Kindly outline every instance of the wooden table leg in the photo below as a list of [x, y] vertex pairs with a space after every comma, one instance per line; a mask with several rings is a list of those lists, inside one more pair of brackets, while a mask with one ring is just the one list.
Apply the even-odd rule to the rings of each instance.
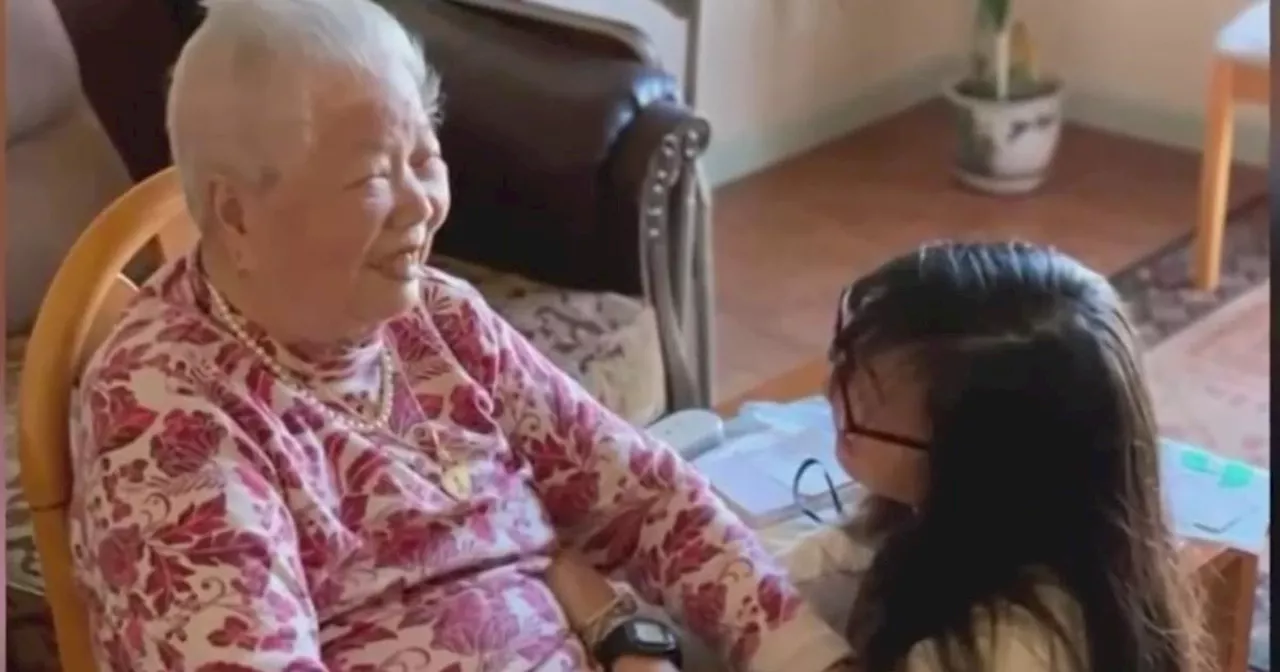
[[1208, 97], [1205, 124], [1205, 133], [1199, 190], [1199, 209], [1195, 236], [1193, 278], [1197, 288], [1210, 291], [1218, 287], [1232, 153], [1234, 122], [1233, 66], [1229, 58], [1217, 57], [1214, 62]]
[[1215, 656], [1219, 666], [1217, 672], [1247, 672], [1250, 653], [1250, 641], [1259, 563], [1258, 555], [1237, 550], [1226, 550], [1196, 571], [1196, 577], [1203, 591], [1208, 632], [1215, 647]]

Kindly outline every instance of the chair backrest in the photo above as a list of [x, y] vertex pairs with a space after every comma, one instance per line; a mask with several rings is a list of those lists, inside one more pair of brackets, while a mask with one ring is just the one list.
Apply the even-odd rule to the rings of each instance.
[[95, 671], [86, 611], [73, 580], [67, 515], [72, 486], [69, 425], [71, 395], [87, 359], [103, 341], [138, 288], [122, 274], [126, 265], [149, 245], [157, 245], [162, 259], [167, 261], [189, 250], [199, 236], [186, 210], [176, 172], [171, 167], [138, 184], [99, 214], [77, 240], [59, 268], [42, 303], [28, 343], [20, 379], [18, 421], [20, 481], [30, 507], [36, 546], [55, 627], [62, 668], [65, 672]]

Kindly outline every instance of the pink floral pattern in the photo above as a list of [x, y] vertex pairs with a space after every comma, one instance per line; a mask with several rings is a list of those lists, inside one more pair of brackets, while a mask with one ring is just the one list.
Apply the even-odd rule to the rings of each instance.
[[[469, 285], [437, 271], [425, 285], [423, 309], [395, 320], [385, 332], [399, 362], [390, 432], [363, 435], [336, 424], [279, 380], [210, 315], [206, 288], [191, 258], [160, 271], [91, 362], [76, 395], [72, 435], [76, 469], [71, 521], [74, 562], [90, 608], [98, 656], [104, 669], [219, 672], [283, 670], [578, 670], [590, 665], [540, 574], [558, 543], [575, 545], [607, 571], [620, 573], [648, 600], [661, 605], [738, 664], [748, 666], [796, 626], [821, 628], [749, 532], [720, 504], [704, 480], [674, 454], [604, 409], [497, 317]], [[456, 501], [442, 490], [437, 457], [444, 451], [469, 465], [475, 487], [471, 497]], [[335, 367], [312, 362], [317, 385]], [[359, 393], [343, 390], [350, 403], [362, 403]]]

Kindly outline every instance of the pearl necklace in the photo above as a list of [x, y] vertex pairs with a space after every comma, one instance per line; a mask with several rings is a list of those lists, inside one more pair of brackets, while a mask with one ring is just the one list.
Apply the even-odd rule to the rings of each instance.
[[266, 349], [255, 339], [250, 336], [241, 321], [234, 317], [224, 298], [210, 283], [206, 282], [216, 317], [228, 327], [239, 342], [255, 354], [267, 367], [276, 378], [290, 384], [294, 391], [323, 412], [330, 421], [361, 432], [370, 433], [388, 430], [392, 406], [391, 400], [393, 392], [393, 363], [390, 351], [385, 345], [379, 351], [380, 368], [379, 372], [380, 382], [374, 417], [370, 420], [344, 403], [338, 403], [346, 413], [340, 413], [321, 399], [300, 379], [267, 353]]
[[[238, 341], [253, 352], [268, 368], [276, 378], [289, 384], [297, 394], [322, 411], [328, 419], [334, 423], [352, 430], [367, 433], [381, 432], [389, 434], [389, 422], [392, 409], [393, 379], [393, 361], [390, 349], [384, 345], [379, 352], [380, 366], [380, 384], [375, 417], [369, 420], [343, 403], [338, 403], [346, 413], [340, 413], [324, 402], [300, 378], [289, 371], [266, 351], [259, 342], [250, 336], [241, 321], [235, 318], [224, 298], [207, 280], [205, 285], [209, 292], [215, 317], [229, 328]], [[431, 427], [430, 434], [442, 468], [439, 478], [441, 487], [450, 496], [457, 500], [463, 500], [471, 494], [472, 488], [471, 474], [466, 465], [454, 461], [445, 450], [435, 429]]]

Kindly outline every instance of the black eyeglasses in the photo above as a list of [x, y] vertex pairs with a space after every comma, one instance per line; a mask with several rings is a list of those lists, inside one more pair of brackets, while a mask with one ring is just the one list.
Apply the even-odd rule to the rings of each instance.
[[[843, 413], [843, 424], [839, 429], [842, 434], [863, 437], [878, 441], [897, 445], [917, 450], [928, 450], [929, 444], [925, 441], [915, 438], [869, 428], [854, 420], [847, 386], [836, 381], [831, 382], [837, 387]], [[845, 353], [841, 342], [852, 312], [848, 305], [851, 297], [851, 288], [847, 287], [842, 291], [838, 304], [834, 333], [828, 358], [834, 369], [844, 363]]]
[[826, 489], [831, 501], [831, 506], [835, 512], [837, 519], [844, 518], [844, 509], [840, 494], [830, 474], [822, 463], [816, 458], [806, 458], [799, 466], [793, 478], [792, 487], [792, 496], [801, 513], [813, 521], [820, 524], [824, 522], [821, 516], [807, 505], [808, 499], [804, 494], [803, 485], [805, 474], [815, 468], [819, 470], [825, 482]]
[[928, 443], [917, 438], [909, 437], [894, 433], [881, 431], [866, 427], [855, 421], [852, 416], [851, 406], [846, 385], [837, 385], [843, 408], [843, 424], [840, 430], [842, 434], [863, 437], [874, 440], [897, 445], [917, 450], [927, 451], [929, 447]]

